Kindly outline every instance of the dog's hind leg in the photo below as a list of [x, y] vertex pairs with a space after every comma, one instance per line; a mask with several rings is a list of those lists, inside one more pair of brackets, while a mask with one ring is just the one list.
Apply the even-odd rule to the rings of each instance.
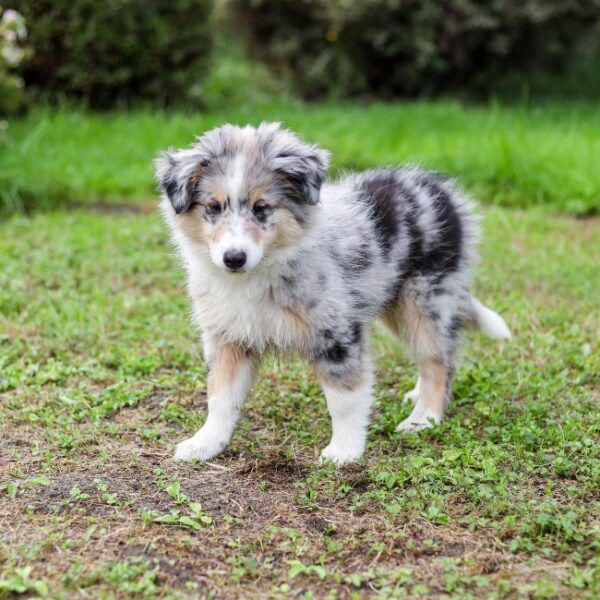
[[180, 443], [177, 447], [174, 459], [188, 461], [194, 459], [209, 460], [220, 453], [229, 443], [246, 397], [252, 385], [257, 367], [256, 357], [238, 345], [221, 341], [216, 338], [208, 337], [205, 341], [205, 353], [209, 370], [208, 377], [208, 416], [204, 425], [194, 436]]
[[416, 383], [414, 388], [404, 394], [404, 403], [411, 403], [416, 404], [421, 386], [422, 385], [421, 376], [419, 376]]
[[452, 376], [452, 368], [435, 358], [429, 358], [421, 361], [419, 365], [419, 387], [414, 407], [410, 415], [398, 425], [397, 431], [408, 432], [416, 432], [440, 423], [445, 412], [449, 399]]
[[454, 369], [454, 354], [456, 346], [456, 321], [448, 312], [454, 298], [445, 305], [446, 313], [442, 319], [439, 313], [428, 305], [425, 294], [415, 287], [407, 286], [403, 295], [383, 316], [384, 321], [405, 343], [418, 364], [419, 378], [414, 389], [406, 394], [405, 399], [414, 401], [414, 407], [409, 417], [399, 424], [397, 431], [418, 431], [441, 422], [449, 400]]

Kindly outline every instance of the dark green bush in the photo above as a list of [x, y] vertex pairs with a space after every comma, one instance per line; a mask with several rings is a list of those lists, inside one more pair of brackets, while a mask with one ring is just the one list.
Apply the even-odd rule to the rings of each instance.
[[24, 15], [29, 31], [28, 43], [32, 51], [31, 58], [24, 64], [23, 73], [28, 89], [40, 91], [52, 97], [69, 97], [81, 99], [93, 107], [102, 108], [144, 100], [162, 104], [186, 102], [199, 95], [201, 81], [208, 66], [211, 47], [210, 20], [213, 2], [207, 0], [13, 0], [13, 5]]
[[588, 41], [593, 52], [593, 32], [600, 32], [600, 0], [250, 0], [230, 0], [231, 19], [236, 31], [246, 35], [252, 55], [264, 61], [279, 74], [289, 76], [303, 96], [312, 97], [325, 94], [352, 95], [373, 93], [383, 96], [426, 95], [461, 90], [491, 93], [504, 77], [545, 71], [554, 73], [564, 67], [577, 45], [580, 51]]

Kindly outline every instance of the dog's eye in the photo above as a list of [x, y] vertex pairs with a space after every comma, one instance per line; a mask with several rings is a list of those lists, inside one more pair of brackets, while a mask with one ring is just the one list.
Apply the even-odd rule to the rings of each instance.
[[208, 215], [214, 216], [220, 214], [222, 209], [221, 204], [217, 202], [212, 202], [206, 205], [206, 211]]
[[254, 215], [260, 220], [264, 220], [266, 218], [267, 210], [268, 207], [263, 203], [258, 202], [253, 205], [253, 206], [252, 210]]

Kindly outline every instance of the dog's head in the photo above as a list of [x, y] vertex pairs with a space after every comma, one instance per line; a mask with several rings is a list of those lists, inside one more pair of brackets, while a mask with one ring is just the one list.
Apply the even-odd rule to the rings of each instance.
[[318, 203], [321, 185], [325, 177], [328, 163], [328, 152], [303, 142], [294, 134], [281, 128], [278, 123], [263, 123], [258, 128], [223, 125], [204, 134], [190, 149], [164, 152], [155, 163], [158, 181], [174, 223], [189, 239], [208, 245], [213, 262], [219, 267], [232, 272], [241, 272], [253, 270], [264, 256], [277, 249], [291, 246], [299, 239], [310, 220], [312, 207]]

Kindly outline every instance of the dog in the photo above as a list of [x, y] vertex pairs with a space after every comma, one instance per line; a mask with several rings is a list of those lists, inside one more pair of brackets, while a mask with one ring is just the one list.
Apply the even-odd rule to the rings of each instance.
[[504, 320], [469, 293], [470, 276], [475, 258], [479, 226], [470, 201], [450, 178], [412, 166], [374, 169], [325, 182], [330, 153], [306, 142], [277, 123], [263, 123], [257, 127], [225, 124], [204, 134], [188, 149], [164, 152], [155, 162], [157, 181], [162, 194], [161, 210], [186, 270], [194, 316], [201, 329], [208, 374], [208, 417], [198, 433], [177, 445], [175, 460], [211, 460], [228, 445], [263, 354], [270, 351], [299, 353], [310, 360], [322, 385], [332, 423], [332, 438], [320, 458], [340, 465], [358, 460], [364, 453], [373, 395], [374, 374], [369, 348], [370, 324], [378, 319], [403, 340], [418, 364], [419, 380], [407, 397], [415, 402], [411, 414], [397, 426], [398, 432], [416, 432], [441, 422], [449, 400], [460, 331], [470, 325], [495, 338], [511, 338]]

